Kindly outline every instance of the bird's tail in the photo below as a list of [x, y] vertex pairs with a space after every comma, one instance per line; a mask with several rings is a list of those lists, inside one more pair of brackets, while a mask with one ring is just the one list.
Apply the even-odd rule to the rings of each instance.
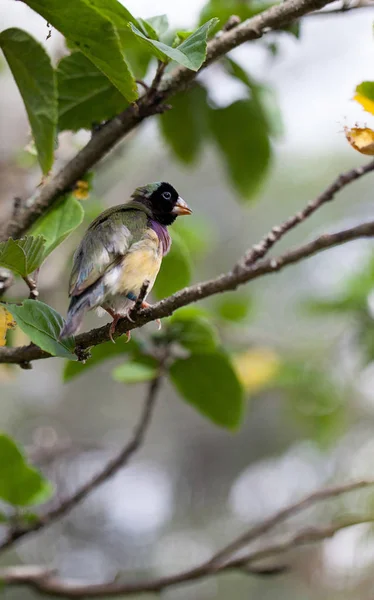
[[72, 297], [70, 303], [65, 324], [60, 333], [60, 339], [75, 335], [80, 328], [85, 313], [93, 308], [97, 307], [103, 299], [103, 286], [102, 282], [98, 282], [83, 292], [81, 295]]

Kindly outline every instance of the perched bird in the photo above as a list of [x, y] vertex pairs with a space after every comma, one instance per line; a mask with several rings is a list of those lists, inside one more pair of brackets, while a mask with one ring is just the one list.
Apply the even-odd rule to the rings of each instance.
[[[171, 240], [167, 227], [173, 223], [178, 215], [188, 215], [192, 212], [186, 203], [168, 182], [156, 182], [137, 188], [128, 203], [116, 206], [105, 211], [95, 219], [89, 227], [75, 253], [70, 281], [70, 302], [66, 322], [60, 334], [61, 338], [75, 334], [80, 328], [85, 312], [100, 307], [110, 314], [113, 319], [110, 329], [110, 336], [112, 340], [118, 320], [122, 317], [127, 316], [133, 307], [145, 282], [149, 282], [146, 295], [151, 291], [160, 268], [163, 256], [169, 252]], [[144, 297], [142, 307], [149, 306]]]

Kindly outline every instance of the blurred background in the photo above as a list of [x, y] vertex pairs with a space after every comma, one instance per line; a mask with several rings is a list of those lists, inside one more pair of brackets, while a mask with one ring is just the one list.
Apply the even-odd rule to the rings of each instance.
[[[133, 579], [176, 572], [202, 561], [251, 524], [323, 485], [373, 476], [374, 440], [374, 273], [373, 242], [362, 239], [328, 251], [272, 276], [257, 280], [226, 299], [214, 298], [203, 304], [213, 315], [224, 346], [230, 350], [247, 393], [246, 420], [238, 433], [228, 433], [211, 424], [181, 400], [165, 381], [146, 442], [130, 464], [57, 524], [24, 541], [2, 558], [2, 565], [20, 563], [54, 565], [63, 576], [99, 582], [118, 576]], [[216, 136], [203, 132], [199, 154], [185, 155], [177, 128], [154, 117], [129, 136], [96, 168], [91, 196], [84, 202], [87, 223], [104, 207], [124, 202], [136, 186], [155, 180], [170, 180], [193, 209], [192, 219], [176, 227], [191, 254], [193, 283], [223, 273], [273, 226], [300, 209], [326, 187], [340, 173], [366, 161], [347, 144], [342, 128], [374, 120], [351, 100], [357, 83], [373, 79], [373, 9], [367, 7], [344, 14], [305, 17], [297, 33], [278, 32], [236, 50], [230, 56], [268, 96], [267, 114], [271, 120], [271, 151], [255, 191], [245, 194], [246, 181], [239, 181]], [[1, 428], [27, 447], [34, 462], [57, 484], [57, 502], [93, 473], [128, 440], [140, 412], [146, 385], [126, 386], [112, 380], [111, 371], [122, 359], [117, 357], [63, 384], [64, 361], [58, 358], [35, 362], [32, 371], [0, 366]], [[289, 573], [272, 579], [227, 575], [166, 592], [166, 598], [260, 598], [264, 600], [373, 599], [374, 536], [370, 525], [362, 525], [340, 533], [330, 540], [281, 559], [292, 567]], [[0, 56], [0, 214], [5, 221], [16, 196], [27, 197], [40, 181], [40, 173], [30, 147], [30, 133], [22, 101], [5, 62]], [[279, 244], [275, 252], [373, 217], [373, 181], [370, 175], [353, 184]], [[40, 274], [41, 298], [64, 315], [68, 306], [67, 283], [72, 253], [82, 233], [79, 229], [49, 257]], [[62, 36], [55, 30], [47, 42], [47, 23], [23, 4], [0, 0], [0, 28], [19, 26], [36, 36], [56, 61], [66, 52]], [[198, 79], [208, 96], [207, 104], [216, 115], [249, 95], [246, 85], [219, 64], [209, 68]], [[192, 29], [207, 6], [204, 0], [172, 1], [126, 0], [126, 7], [142, 18], [166, 12], [173, 28]], [[327, 524], [334, 515], [374, 511], [374, 493], [360, 492], [310, 511], [289, 523], [289, 529], [312, 523]], [[56, 166], [66, 163], [89, 138], [89, 132], [61, 133]], [[233, 157], [250, 176], [256, 160], [256, 144], [251, 155]], [[5, 589], [3, 593], [8, 600], [36, 597], [27, 590]], [[230, 138], [256, 132], [238, 120]], [[154, 333], [154, 323], [133, 335], [144, 338]], [[103, 323], [93, 314], [85, 322], [86, 329]], [[17, 282], [11, 295], [22, 297], [26, 290]], [[13, 343], [24, 343], [23, 334], [15, 329]]]

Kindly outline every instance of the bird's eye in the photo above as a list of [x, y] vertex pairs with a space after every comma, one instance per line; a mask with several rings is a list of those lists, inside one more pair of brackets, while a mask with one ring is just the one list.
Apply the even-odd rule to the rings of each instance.
[[167, 191], [166, 191], [162, 193], [162, 197], [166, 200], [170, 200], [171, 198], [171, 193]]

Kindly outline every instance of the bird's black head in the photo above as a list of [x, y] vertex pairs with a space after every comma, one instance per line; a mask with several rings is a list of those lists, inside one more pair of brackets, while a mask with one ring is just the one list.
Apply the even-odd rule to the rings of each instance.
[[180, 197], [178, 193], [172, 185], [166, 182], [156, 182], [136, 189], [133, 196], [147, 206], [151, 210], [153, 219], [163, 225], [171, 225], [178, 215], [188, 215], [192, 212], [185, 201]]

